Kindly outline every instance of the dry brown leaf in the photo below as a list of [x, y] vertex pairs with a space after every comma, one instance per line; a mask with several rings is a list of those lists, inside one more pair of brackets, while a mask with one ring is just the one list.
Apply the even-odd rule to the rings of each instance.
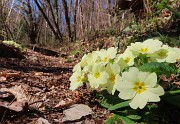
[[[20, 85], [21, 86], [16, 86], [9, 88], [2, 88], [0, 89], [0, 93], [9, 93], [14, 95], [14, 99], [12, 100], [7, 104], [4, 103], [4, 100], [0, 106], [2, 106], [8, 109], [18, 112], [23, 111], [24, 108], [27, 107], [37, 109], [42, 106], [43, 102], [43, 101], [38, 95], [36, 96], [37, 95], [32, 95], [28, 94], [28, 92]], [[3, 100], [1, 97], [5, 98], [3, 97], [6, 97], [1, 95], [0, 99], [1, 98]]]
[[12, 93], [8, 92], [1, 92], [0, 90], [0, 99], [3, 100], [11, 102], [15, 97]]
[[173, 82], [173, 84], [180, 85], [180, 82]]
[[44, 102], [44, 99], [47, 97], [43, 97], [40, 95], [35, 95], [37, 94], [33, 95], [27, 95], [28, 103], [29, 107], [33, 108], [38, 110], [41, 106], [42, 108], [42, 106]]
[[11, 110], [13, 110], [17, 112], [23, 111], [23, 109], [27, 104], [28, 101], [27, 100], [26, 96], [23, 92], [23, 90], [21, 86], [15, 86], [8, 89], [9, 88], [2, 88], [1, 87], [0, 92], [8, 92], [14, 95], [14, 97], [15, 97], [13, 101], [9, 102], [9, 104], [7, 105], [0, 105], [1, 106], [5, 107]]
[[75, 102], [74, 101], [70, 99], [65, 100], [67, 101], [62, 100], [56, 105], [55, 106], [56, 109], [59, 109], [70, 106], [71, 105]]
[[43, 72], [32, 72], [31, 75], [38, 76], [42, 76], [43, 74]]
[[6, 81], [7, 78], [2, 76], [0, 78], [0, 82]]
[[22, 76], [22, 73], [21, 72], [11, 73], [5, 72], [1, 72], [0, 75], [0, 77], [11, 78], [17, 78]]

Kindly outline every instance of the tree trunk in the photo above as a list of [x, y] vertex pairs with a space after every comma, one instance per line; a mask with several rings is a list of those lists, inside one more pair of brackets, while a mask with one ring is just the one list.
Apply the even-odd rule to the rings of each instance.
[[49, 19], [45, 13], [43, 9], [40, 5], [37, 0], [34, 0], [38, 8], [41, 12], [44, 18], [52, 31], [56, 39], [60, 40], [62, 43], [63, 39], [62, 36], [60, 32], [56, 32], [56, 31], [53, 26]]
[[77, 15], [77, 9], [79, 1], [80, 0], [75, 0], [74, 9], [74, 15], [73, 20], [74, 24], [73, 25], [74, 31], [73, 35], [74, 34], [73, 38], [75, 41], [77, 34], [76, 36], [77, 31], [76, 33], [77, 23], [76, 17]]
[[70, 19], [69, 15], [68, 6], [66, 0], [62, 0], [63, 5], [64, 9], [65, 16], [67, 31], [68, 29], [68, 35], [69, 41], [73, 42], [72, 41], [72, 36], [71, 32]]

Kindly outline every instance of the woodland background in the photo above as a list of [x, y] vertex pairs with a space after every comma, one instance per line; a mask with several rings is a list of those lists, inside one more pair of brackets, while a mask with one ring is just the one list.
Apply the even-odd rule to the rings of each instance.
[[[130, 24], [135, 23], [138, 27], [141, 33], [145, 30], [159, 29], [159, 27], [166, 28], [172, 24], [172, 19], [167, 19], [173, 15], [169, 10], [165, 9], [159, 9], [158, 5], [164, 1], [158, 0], [133, 0], [131, 4], [129, 5], [128, 1], [124, 0], [1, 0], [0, 5], [0, 35], [3, 39], [8, 40], [13, 40], [19, 43], [28, 44], [33, 44], [48, 45], [56, 46], [65, 43], [72, 42], [78, 40], [83, 40], [89, 41], [99, 37], [108, 36], [106, 35], [120, 36], [125, 28]], [[163, 0], [173, 7], [177, 11], [180, 4], [178, 0]]]

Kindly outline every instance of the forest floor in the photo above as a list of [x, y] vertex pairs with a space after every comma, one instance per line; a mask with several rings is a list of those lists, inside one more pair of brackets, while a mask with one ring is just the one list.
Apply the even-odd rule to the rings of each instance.
[[[82, 52], [88, 52], [89, 48], [85, 46], [81, 51], [78, 51], [79, 44], [71, 46], [71, 49], [66, 50], [62, 48], [60, 53], [57, 57], [57, 52], [55, 52], [59, 50], [52, 51], [49, 49], [38, 49], [41, 47], [37, 47], [33, 52], [33, 47], [27, 48], [23, 54], [25, 56], [23, 59], [13, 58], [0, 57], [0, 124], [63, 124], [61, 123], [70, 124], [103, 124], [108, 117], [112, 115], [107, 109], [101, 107], [96, 96], [96, 91], [90, 90], [89, 85], [85, 84], [73, 92], [69, 89], [70, 85], [69, 79], [72, 74], [72, 70], [75, 64], [77, 64], [80, 60], [82, 55], [78, 55]], [[176, 121], [179, 122], [178, 118], [180, 113], [179, 109], [171, 107], [168, 107], [167, 114], [166, 118], [161, 118], [162, 122], [166, 123], [171, 122], [165, 120], [169, 117], [172, 122]], [[180, 84], [180, 77], [175, 76], [175, 77], [166, 78], [165, 76], [162, 80], [164, 82], [161, 84], [164, 88], [171, 86], [179, 88]]]
[[[3, 112], [1, 106], [0, 107], [0, 123], [5, 124], [39, 124], [43, 122], [46, 124], [50, 123], [55, 124], [63, 123], [64, 116], [63, 112], [68, 109], [73, 105], [78, 104], [82, 105], [83, 104], [89, 106], [92, 111], [91, 114], [86, 114], [79, 119], [74, 119], [74, 121], [65, 120], [64, 123], [79, 124], [83, 123], [84, 124], [93, 124], [97, 123], [100, 124], [111, 114], [106, 109], [100, 106], [94, 96], [94, 92], [87, 90], [86, 85], [74, 91], [69, 90], [70, 83], [69, 78], [71, 75], [73, 66], [80, 60], [77, 58], [73, 58], [73, 60], [69, 62], [68, 57], [59, 57], [47, 56], [37, 52], [28, 49], [25, 53], [25, 59], [9, 58], [4, 58], [0, 57], [0, 89], [5, 88], [12, 91], [12, 93], [24, 95], [28, 96], [30, 103], [27, 103], [32, 106], [29, 108], [22, 107], [22, 110], [14, 110], [6, 108]], [[4, 102], [0, 101], [0, 106]], [[1, 91], [0, 97], [3, 93]], [[19, 107], [19, 103], [16, 107]]]

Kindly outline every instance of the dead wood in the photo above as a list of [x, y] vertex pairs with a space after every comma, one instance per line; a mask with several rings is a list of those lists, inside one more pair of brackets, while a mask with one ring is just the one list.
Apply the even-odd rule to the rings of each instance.
[[25, 57], [21, 51], [17, 48], [9, 45], [3, 44], [5, 43], [0, 43], [0, 57], [13, 58], [17, 58], [24, 59]]

